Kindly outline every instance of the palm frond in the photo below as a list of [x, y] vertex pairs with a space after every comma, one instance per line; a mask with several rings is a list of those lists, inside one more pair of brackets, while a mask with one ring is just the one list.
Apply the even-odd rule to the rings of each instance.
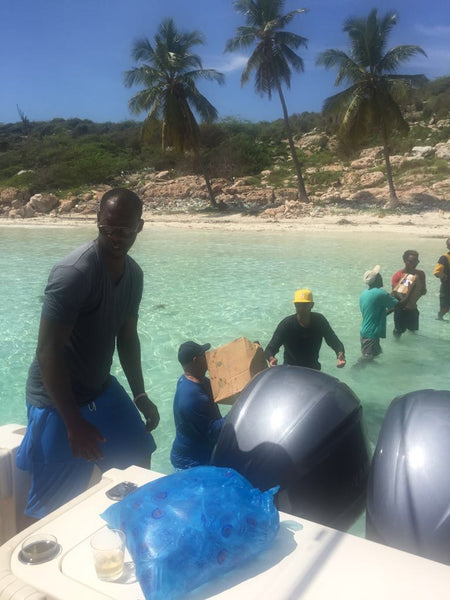
[[304, 37], [294, 33], [285, 31], [276, 31], [273, 36], [274, 44], [279, 45], [284, 44], [282, 45], [290, 46], [296, 49], [301, 46], [307, 48], [308, 43], [308, 39]]
[[241, 76], [241, 86], [245, 84], [249, 79], [253, 71], [257, 71], [260, 65], [263, 61], [263, 48], [260, 44], [254, 50], [250, 56], [244, 69]]
[[345, 111], [355, 93], [357, 86], [353, 86], [339, 93], [329, 97], [324, 101], [322, 109], [325, 114], [333, 114], [338, 116]]
[[376, 107], [374, 111], [377, 121], [383, 123], [387, 129], [391, 132], [397, 131], [401, 134], [406, 134], [409, 130], [409, 126], [404, 118], [400, 108], [392, 93], [389, 85], [381, 85], [376, 96]]
[[154, 87], [155, 88], [148, 88], [140, 91], [129, 100], [129, 107], [132, 113], [137, 115], [145, 111], [158, 112], [162, 102], [163, 102], [163, 89]]
[[236, 0], [232, 3], [236, 11], [244, 16], [248, 24], [261, 28], [267, 23], [277, 19], [284, 8], [285, 0]]
[[215, 121], [218, 117], [218, 112], [216, 108], [209, 102], [205, 96], [201, 94], [197, 88], [194, 86], [190, 89], [186, 90], [186, 99], [190, 105], [191, 103], [194, 109], [200, 117], [202, 121], [207, 122]]
[[[283, 82], [289, 90], [290, 86], [291, 78], [291, 71], [287, 57], [280, 47], [276, 47], [273, 51], [273, 58], [271, 62], [267, 64], [267, 70], [270, 74], [271, 78], [271, 86], [276, 86], [276, 82]], [[303, 63], [302, 59], [294, 53], [293, 54]]]
[[154, 50], [148, 38], [140, 38], [134, 42], [132, 50], [132, 57], [135, 62], [145, 62], [152, 63], [154, 59]]
[[347, 81], [353, 84], [365, 77], [366, 72], [362, 67], [343, 51], [332, 49], [328, 49], [319, 54], [316, 60], [316, 64], [324, 66], [327, 68], [338, 67], [338, 73], [335, 82], [335, 86], [340, 85], [343, 81]]
[[257, 38], [257, 31], [251, 27], [246, 27], [245, 26], [237, 28], [237, 35], [233, 38], [228, 40], [225, 47], [225, 52], [231, 52], [241, 48], [245, 48], [254, 43]]
[[340, 67], [342, 63], [348, 60], [351, 60], [349, 56], [344, 52], [340, 50], [336, 49], [328, 49], [319, 53], [316, 59], [316, 65], [323, 66], [328, 69], [336, 66]]
[[284, 15], [280, 16], [277, 20], [277, 28], [280, 29], [284, 28], [287, 25], [291, 22], [296, 15], [308, 12], [309, 8], [298, 8], [300, 9], [295, 9]]
[[148, 65], [141, 65], [143, 66], [132, 68], [134, 69], [129, 70], [124, 73], [124, 83], [126, 87], [131, 87], [134, 85], [142, 85], [151, 86], [158, 83], [162, 77], [162, 73]]
[[370, 104], [365, 96], [356, 90], [352, 97], [348, 106], [342, 117], [341, 124], [338, 133], [338, 138], [345, 139], [355, 144], [360, 142], [365, 136], [370, 126], [372, 119], [370, 108]]
[[304, 63], [303, 59], [288, 46], [283, 44], [280, 45], [280, 50], [286, 61], [298, 72], [304, 72]]
[[427, 56], [424, 50], [420, 46], [414, 45], [402, 45], [394, 47], [387, 52], [378, 63], [377, 68], [377, 72], [395, 72], [399, 66], [417, 54], [421, 54]]
[[391, 32], [393, 28], [397, 23], [398, 19], [398, 15], [393, 11], [388, 11], [379, 21], [378, 29], [380, 38], [383, 42], [383, 46], [380, 50], [380, 54], [384, 54], [387, 41]]
[[225, 84], [225, 78], [224, 74], [214, 69], [197, 69], [195, 70], [186, 72], [183, 74], [183, 78], [189, 79], [193, 82], [199, 79], [202, 79], [210, 81], [214, 81], [221, 85]]

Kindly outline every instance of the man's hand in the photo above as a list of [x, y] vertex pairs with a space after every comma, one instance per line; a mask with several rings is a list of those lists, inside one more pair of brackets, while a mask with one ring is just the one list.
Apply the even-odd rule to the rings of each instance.
[[153, 431], [158, 425], [160, 421], [160, 417], [159, 412], [157, 407], [149, 398], [146, 394], [139, 397], [135, 402], [136, 406], [145, 418], [146, 422], [146, 430], [149, 432]]
[[67, 427], [68, 434], [68, 438], [74, 457], [80, 457], [90, 461], [102, 460], [103, 456], [98, 444], [106, 441], [105, 439], [94, 425], [80, 417], [74, 423]]
[[272, 367], [277, 365], [278, 363], [277, 359], [275, 357], [271, 356], [268, 361], [269, 363], [269, 367]]
[[337, 368], [342, 368], [345, 366], [346, 362], [346, 360], [343, 352], [339, 352], [337, 356]]

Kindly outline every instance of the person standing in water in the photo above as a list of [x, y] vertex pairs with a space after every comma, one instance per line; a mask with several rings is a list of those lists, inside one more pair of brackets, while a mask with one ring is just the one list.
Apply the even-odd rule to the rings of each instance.
[[443, 320], [444, 315], [450, 311], [450, 238], [446, 239], [447, 252], [439, 258], [432, 274], [440, 280], [440, 292], [439, 296], [440, 302], [440, 306], [437, 318], [439, 320]]
[[277, 362], [276, 355], [282, 345], [284, 349], [284, 364], [308, 367], [313, 369], [320, 370], [319, 353], [323, 339], [335, 351], [337, 358], [337, 368], [343, 368], [346, 363], [344, 346], [335, 333], [327, 320], [322, 314], [311, 311], [314, 305], [313, 296], [309, 289], [300, 289], [295, 292], [294, 296], [295, 314], [284, 318], [278, 325], [270, 341], [265, 350], [265, 355], [270, 367], [275, 366]]
[[392, 287], [393, 295], [399, 299], [405, 301], [399, 309], [394, 312], [394, 329], [393, 333], [395, 337], [399, 338], [406, 330], [415, 331], [419, 330], [419, 311], [417, 307], [417, 302], [421, 296], [425, 295], [427, 291], [426, 286], [426, 279], [424, 271], [416, 269], [419, 262], [419, 253], [415, 250], [406, 250], [403, 254], [404, 267], [395, 273], [392, 277]]
[[372, 360], [382, 352], [380, 344], [380, 338], [386, 338], [386, 325], [387, 311], [398, 305], [400, 301], [383, 289], [383, 281], [380, 272], [380, 266], [376, 265], [373, 269], [366, 271], [363, 276], [363, 281], [368, 285], [368, 289], [362, 292], [359, 299], [360, 310], [363, 318], [360, 332], [361, 354], [360, 360], [368, 361]]
[[[128, 254], [143, 226], [141, 200], [136, 194], [126, 188], [116, 188], [105, 193], [101, 200], [97, 218], [98, 235], [96, 239], [78, 248], [60, 261], [51, 271], [45, 291], [41, 315], [36, 355], [29, 371], [26, 388], [28, 423], [26, 433], [17, 455], [17, 466], [31, 473], [31, 487], [25, 512], [28, 517], [41, 518], [88, 488], [95, 464], [103, 471], [113, 467], [124, 468], [134, 464], [149, 468], [151, 455], [156, 446], [150, 431], [156, 428], [159, 422], [158, 409], [146, 394], [141, 364], [140, 344], [137, 329], [138, 313], [143, 287], [143, 272]], [[120, 362], [131, 389], [134, 402], [110, 372], [116, 345]]]
[[205, 352], [211, 347], [209, 343], [201, 345], [193, 341], [187, 341], [180, 345], [178, 352], [178, 359], [185, 373], [179, 378], [174, 399], [173, 409], [176, 432], [176, 436], [172, 446], [170, 458], [173, 466], [177, 469], [186, 469], [191, 467], [209, 464], [213, 449], [217, 441], [224, 422], [219, 409], [213, 398], [210, 380], [205, 376], [207, 371], [207, 364]]

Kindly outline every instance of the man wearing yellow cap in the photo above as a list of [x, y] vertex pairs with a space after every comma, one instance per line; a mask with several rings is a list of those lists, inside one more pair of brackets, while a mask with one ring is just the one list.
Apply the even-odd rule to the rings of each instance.
[[337, 358], [337, 367], [342, 368], [346, 364], [344, 347], [326, 319], [322, 314], [311, 311], [314, 305], [312, 293], [307, 289], [296, 290], [293, 301], [297, 313], [284, 318], [278, 325], [265, 351], [266, 358], [270, 366], [274, 366], [278, 363], [275, 357], [282, 345], [284, 349], [284, 364], [299, 366], [320, 370], [319, 353], [323, 339], [335, 351]]

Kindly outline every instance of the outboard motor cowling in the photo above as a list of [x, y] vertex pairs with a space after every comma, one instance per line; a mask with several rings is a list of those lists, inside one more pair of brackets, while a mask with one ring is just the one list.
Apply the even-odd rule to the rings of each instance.
[[335, 378], [315, 370], [293, 366], [277, 366], [257, 374], [241, 393], [228, 415], [212, 457], [212, 465], [233, 467], [262, 491], [280, 484], [278, 506], [281, 510], [341, 529], [347, 529], [361, 513], [364, 507], [365, 489], [369, 466], [369, 452], [362, 424], [362, 408], [356, 395], [344, 384]]
[[450, 391], [420, 390], [395, 398], [385, 415], [371, 466], [367, 495], [366, 520], [366, 538], [438, 561], [450, 564]]

